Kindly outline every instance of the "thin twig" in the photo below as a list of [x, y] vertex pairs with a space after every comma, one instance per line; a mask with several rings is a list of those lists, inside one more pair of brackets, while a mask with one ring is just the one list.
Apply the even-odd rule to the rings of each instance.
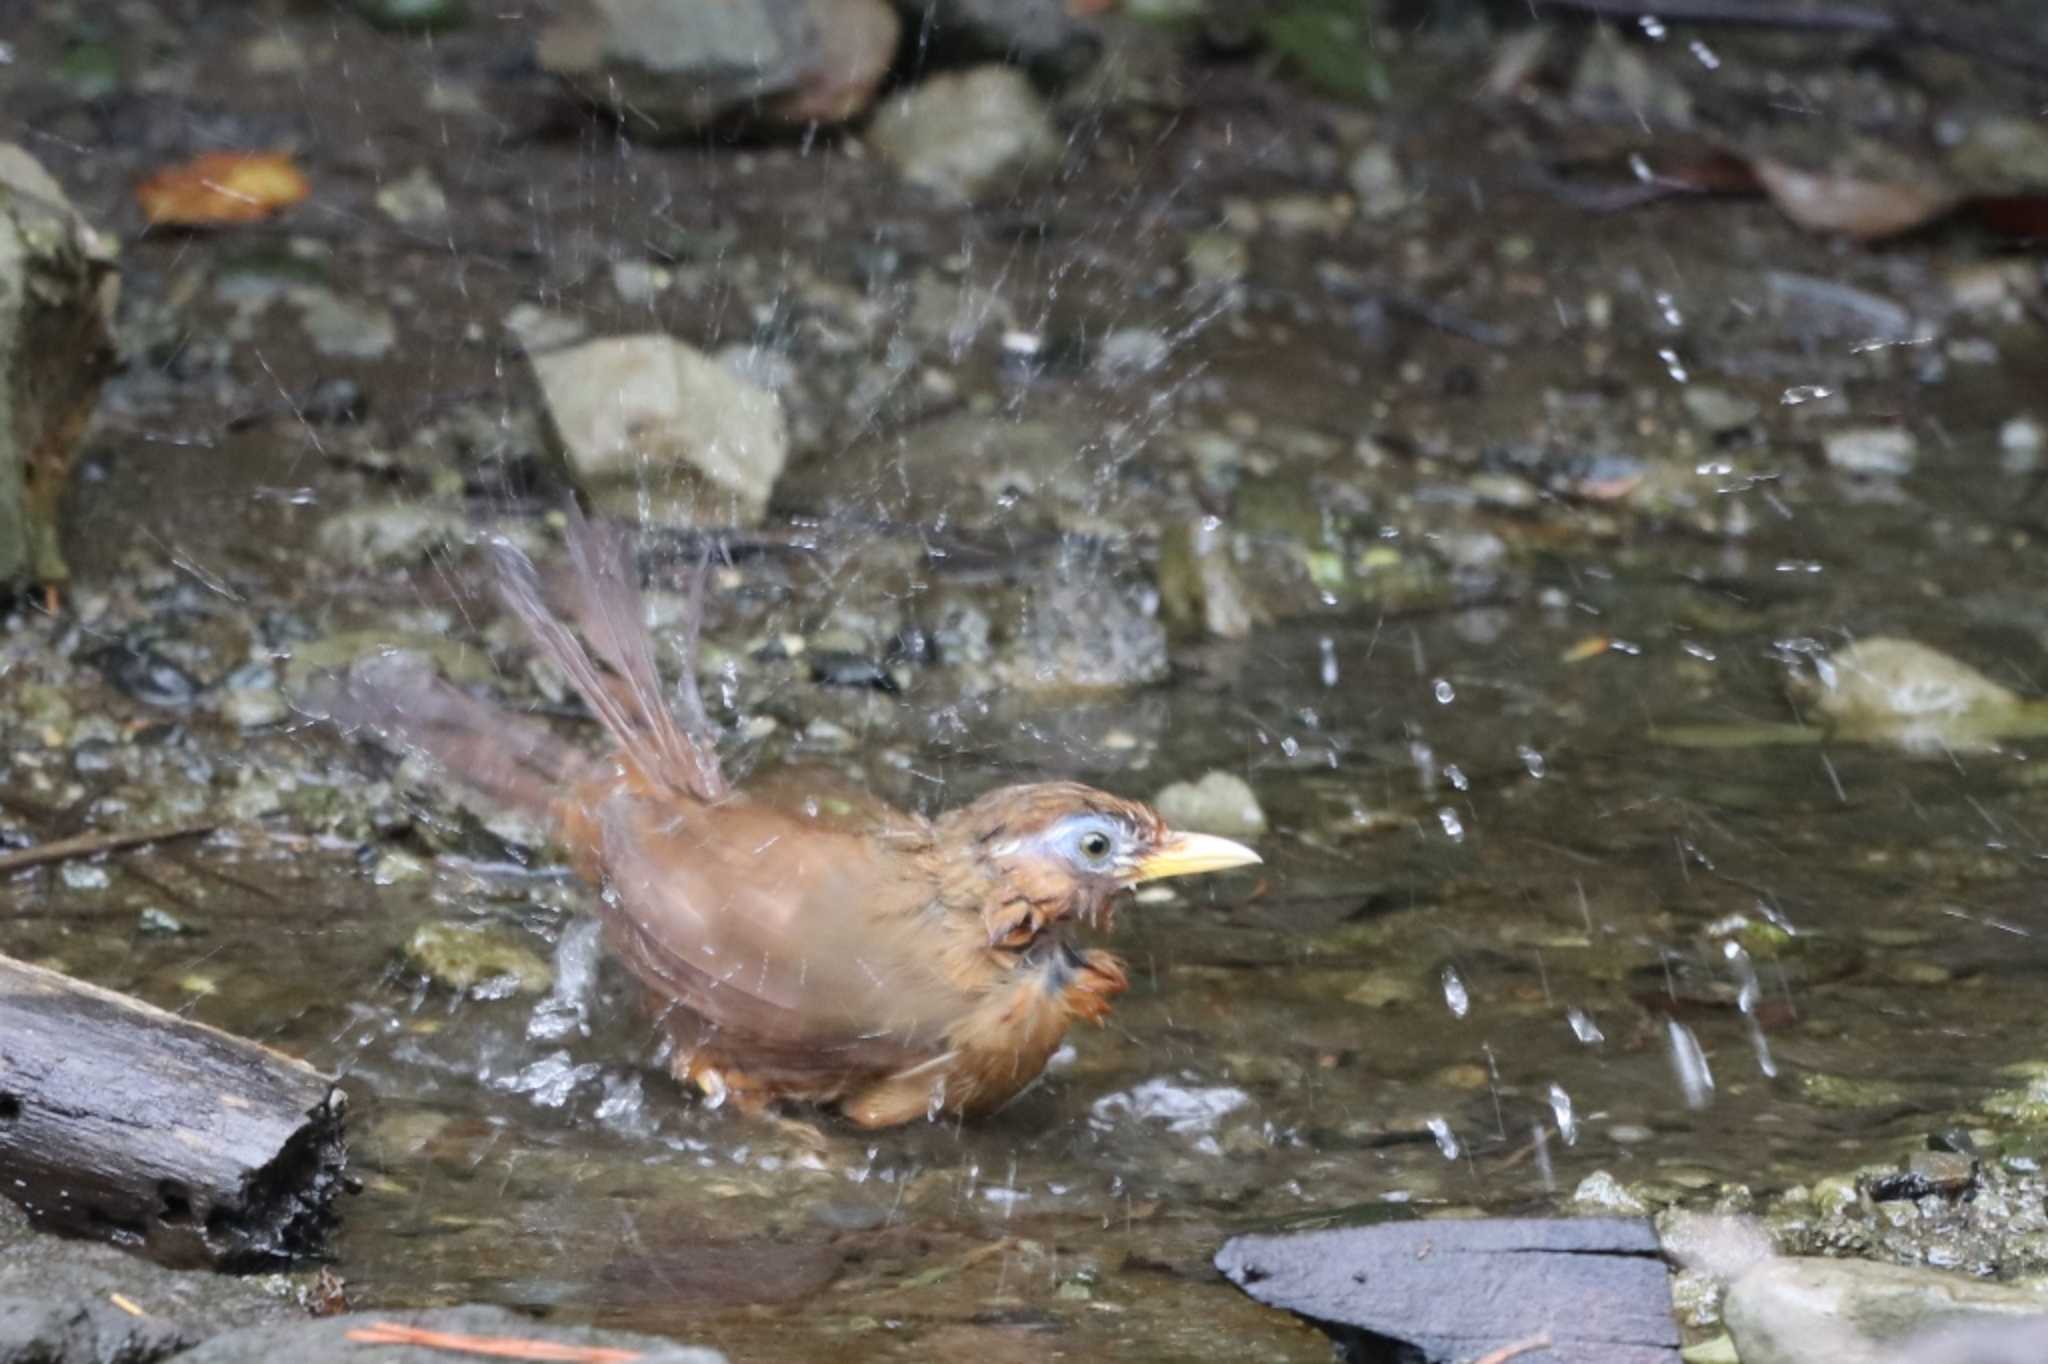
[[150, 830], [98, 832], [51, 840], [31, 847], [0, 855], [0, 877], [25, 869], [158, 842], [190, 838], [210, 833], [219, 826], [216, 822], [208, 821], [176, 825]]
[[646, 1358], [641, 1352], [608, 1347], [568, 1345], [540, 1339], [503, 1336], [486, 1336], [447, 1332], [379, 1320], [367, 1327], [348, 1330], [344, 1337], [354, 1343], [398, 1345], [527, 1361], [556, 1361], [562, 1364], [625, 1364]]

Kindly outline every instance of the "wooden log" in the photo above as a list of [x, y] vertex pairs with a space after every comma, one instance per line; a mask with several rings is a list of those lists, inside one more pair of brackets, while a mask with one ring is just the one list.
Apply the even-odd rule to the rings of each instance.
[[21, 1205], [38, 1227], [111, 1241], [173, 1266], [240, 1270], [276, 1267], [319, 1252], [335, 1219], [331, 1201], [345, 1180], [344, 1095], [333, 1080], [294, 1058], [53, 971], [0, 955], [0, 1191]]

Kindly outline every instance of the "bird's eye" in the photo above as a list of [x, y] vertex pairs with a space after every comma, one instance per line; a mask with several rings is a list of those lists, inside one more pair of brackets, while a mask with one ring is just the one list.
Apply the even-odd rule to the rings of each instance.
[[1084, 857], [1091, 861], [1097, 862], [1107, 859], [1112, 849], [1112, 840], [1108, 834], [1098, 829], [1084, 834], [1079, 841], [1078, 846]]

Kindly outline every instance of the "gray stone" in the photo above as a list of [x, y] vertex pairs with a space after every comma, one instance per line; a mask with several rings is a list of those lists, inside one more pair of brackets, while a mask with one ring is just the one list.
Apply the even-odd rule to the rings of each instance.
[[1365, 147], [1354, 156], [1346, 170], [1346, 178], [1356, 199], [1359, 212], [1370, 221], [1396, 217], [1414, 200], [1398, 160], [1391, 148], [1376, 142]]
[[549, 1324], [498, 1307], [464, 1306], [423, 1311], [399, 1311], [346, 1314], [315, 1321], [254, 1327], [222, 1334], [176, 1357], [177, 1364], [275, 1364], [281, 1360], [310, 1364], [444, 1364], [464, 1356], [420, 1345], [384, 1344], [372, 1349], [349, 1336], [373, 1331], [383, 1324], [453, 1335], [515, 1338], [589, 1350], [610, 1349], [630, 1353], [643, 1364], [726, 1364], [726, 1356], [719, 1351], [634, 1333]]
[[541, 33], [537, 53], [540, 63], [580, 96], [612, 109], [638, 138], [680, 137], [727, 119], [794, 125], [841, 121], [865, 108], [894, 58], [902, 26], [885, 0], [586, 0], [581, 0]]
[[1890, 1364], [1900, 1343], [1922, 1332], [1980, 1325], [1999, 1318], [2035, 1317], [2048, 1312], [2048, 1295], [1921, 1268], [1867, 1262], [1808, 1258], [1771, 1259], [1747, 1272], [1729, 1289], [1722, 1314], [1744, 1364]]
[[1682, 401], [1691, 420], [1708, 435], [1719, 436], [1746, 428], [1756, 421], [1760, 414], [1760, 405], [1752, 399], [1707, 385], [1691, 384], [1682, 391]]
[[330, 517], [319, 526], [314, 537], [319, 553], [353, 567], [368, 568], [415, 562], [448, 545], [466, 543], [472, 536], [467, 518], [457, 509], [410, 502], [393, 502], [354, 507]]
[[1984, 1322], [1941, 1328], [1913, 1338], [1898, 1349], [1887, 1364], [2039, 1364], [2048, 1358], [2048, 1315], [2006, 1321]]
[[1877, 427], [1850, 427], [1828, 433], [1822, 440], [1823, 452], [1830, 466], [1840, 471], [1863, 476], [1898, 477], [1911, 473], [1918, 459], [1918, 440], [1907, 428], [1891, 426]]
[[1157, 812], [1175, 829], [1234, 837], [1257, 836], [1267, 829], [1266, 817], [1248, 783], [1231, 773], [1215, 769], [1194, 782], [1176, 782], [1160, 790], [1151, 801]]
[[952, 55], [976, 56], [1027, 66], [1044, 78], [1062, 80], [1081, 74], [1095, 62], [1103, 45], [1093, 26], [1075, 17], [1068, 0], [894, 0], [922, 49], [936, 49]]
[[[0, 1298], [14, 1304], [17, 1314], [7, 1318], [22, 1328], [54, 1311], [60, 1324], [83, 1311], [96, 1338], [110, 1344], [120, 1338], [102, 1308], [132, 1323], [142, 1321], [115, 1307], [111, 1295], [118, 1294], [147, 1314], [149, 1322], [168, 1325], [188, 1341], [202, 1338], [206, 1333], [301, 1315], [293, 1296], [295, 1280], [275, 1275], [243, 1276], [167, 1269], [109, 1245], [59, 1237], [30, 1230], [27, 1218], [12, 1202], [0, 1197]], [[51, 1356], [10, 1355], [0, 1343], [0, 1362]], [[121, 1356], [59, 1355], [65, 1362]], [[10, 1340], [9, 1327], [0, 1323], [0, 1341]], [[26, 1303], [41, 1303], [41, 1309], [21, 1307]], [[136, 1360], [156, 1357], [137, 1353]]]
[[197, 1333], [161, 1318], [129, 1314], [106, 1301], [62, 1300], [0, 1296], [0, 1364], [152, 1364], [198, 1341]]
[[1466, 1360], [1545, 1335], [1551, 1344], [1515, 1353], [1518, 1364], [1597, 1360], [1604, 1364], [1677, 1364], [1679, 1336], [1657, 1240], [1648, 1223], [1630, 1218], [1419, 1220], [1288, 1235], [1243, 1235], [1228, 1241], [1214, 1259], [1219, 1271], [1259, 1301], [1323, 1322], [1360, 1329], [1408, 1343], [1432, 1364]]
[[872, 147], [910, 182], [954, 200], [972, 201], [1031, 170], [1056, 161], [1063, 146], [1044, 105], [1023, 75], [1006, 66], [986, 66], [933, 77], [884, 103], [867, 129]]
[[649, 333], [605, 338], [530, 357], [544, 396], [553, 434], [576, 479], [602, 508], [680, 523], [759, 522], [787, 457], [788, 435], [781, 405], [776, 396], [742, 379], [709, 355], [666, 335]]
[[1103, 472], [1112, 462], [1100, 430], [1081, 417], [1020, 420], [962, 412], [866, 442], [830, 458], [805, 461], [784, 483], [778, 501], [793, 508], [825, 514], [846, 513], [976, 529], [993, 528], [1115, 534], [1134, 518], [1112, 503], [1119, 491], [1105, 486]]
[[1848, 737], [1891, 741], [1913, 750], [1982, 748], [2017, 725], [2024, 702], [2011, 691], [1963, 663], [1914, 640], [1881, 636], [1860, 640], [1816, 662], [1812, 674], [1794, 678], [1834, 729]]
[[1158, 682], [1166, 676], [1169, 664], [1165, 629], [1157, 618], [1151, 595], [1102, 571], [1082, 565], [1054, 565], [1034, 586], [1011, 650], [997, 665], [1001, 679], [1016, 687], [1044, 690], [1118, 688]]

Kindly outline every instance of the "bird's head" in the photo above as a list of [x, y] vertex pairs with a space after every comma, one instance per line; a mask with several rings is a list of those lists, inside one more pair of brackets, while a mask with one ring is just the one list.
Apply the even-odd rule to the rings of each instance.
[[1020, 946], [1047, 924], [1072, 917], [1097, 922], [1109, 912], [1116, 894], [1140, 883], [1255, 864], [1262, 860], [1249, 848], [1218, 836], [1172, 831], [1151, 807], [1075, 783], [1041, 783], [1000, 788], [941, 819], [941, 843], [952, 842], [967, 854], [958, 870], [972, 883], [963, 889], [980, 902], [992, 945]]

